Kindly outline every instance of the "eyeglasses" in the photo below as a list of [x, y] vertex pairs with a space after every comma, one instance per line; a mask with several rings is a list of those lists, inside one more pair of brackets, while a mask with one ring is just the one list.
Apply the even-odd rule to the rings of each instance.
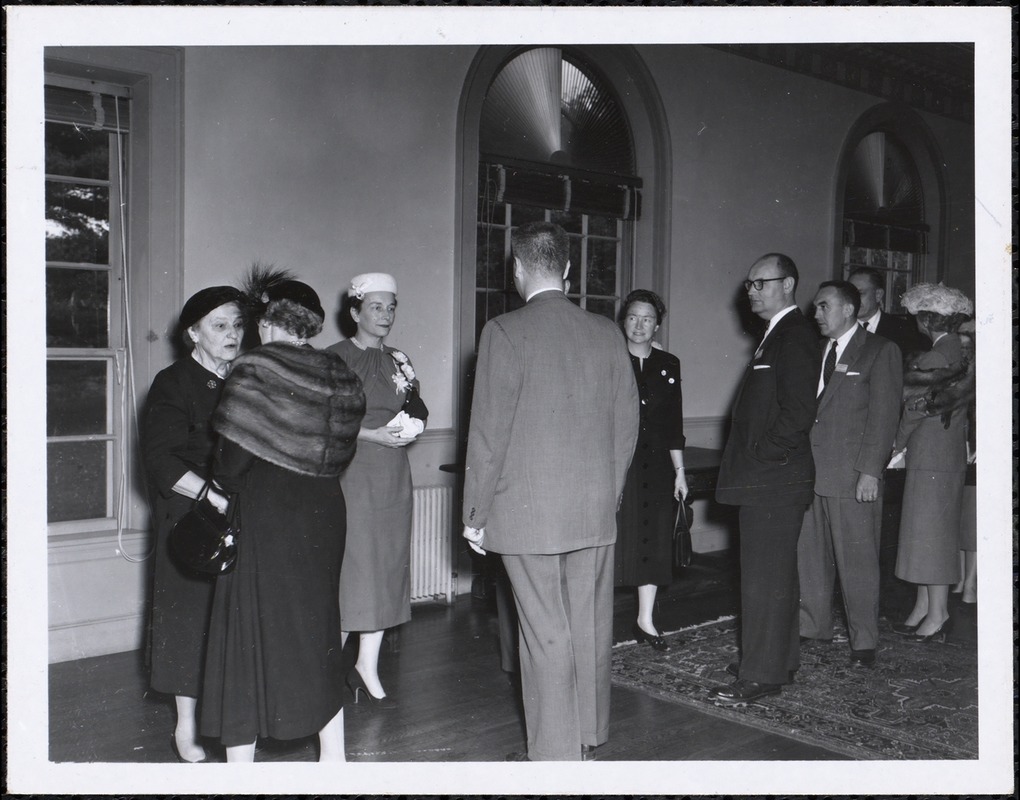
[[753, 285], [755, 291], [760, 291], [764, 288], [764, 283], [771, 281], [784, 280], [786, 276], [782, 276], [778, 277], [768, 278], [762, 279], [762, 278], [751, 280], [745, 280], [743, 283], [743, 287], [745, 291], [749, 291]]

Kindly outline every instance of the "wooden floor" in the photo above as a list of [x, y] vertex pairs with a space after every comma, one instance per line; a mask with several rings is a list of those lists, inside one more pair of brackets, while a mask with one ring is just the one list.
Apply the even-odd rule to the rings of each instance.
[[[381, 659], [381, 678], [400, 708], [381, 712], [364, 703], [346, 703], [346, 742], [349, 761], [450, 762], [501, 761], [508, 752], [524, 749], [523, 719], [516, 690], [499, 665], [496, 616], [491, 598], [463, 595], [452, 605], [415, 605], [411, 621], [387, 638]], [[50, 672], [50, 760], [56, 762], [173, 762], [170, 738], [174, 723], [172, 698], [149, 692], [140, 652], [130, 652], [51, 665]], [[685, 708], [625, 688], [613, 687], [610, 741], [599, 749], [599, 760], [651, 761], [664, 760], [812, 760], [845, 758], [825, 749]], [[659, 596], [656, 618], [661, 628], [670, 631], [738, 612], [734, 565], [725, 555], [697, 555], [695, 564]], [[314, 738], [288, 742], [260, 741], [259, 761], [315, 761], [318, 749]], [[632, 590], [617, 590], [614, 613], [614, 641], [629, 640], [637, 603]], [[909, 608], [912, 588], [891, 580], [883, 588], [883, 612], [898, 618]], [[965, 620], [953, 630], [955, 636], [970, 636]], [[222, 752], [211, 742], [212, 760], [222, 760]]]

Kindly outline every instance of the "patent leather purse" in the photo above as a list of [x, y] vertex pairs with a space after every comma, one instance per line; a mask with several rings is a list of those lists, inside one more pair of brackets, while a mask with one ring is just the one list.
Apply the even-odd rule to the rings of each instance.
[[674, 567], [678, 569], [688, 567], [691, 562], [693, 554], [691, 535], [691, 526], [693, 522], [693, 508], [685, 499], [678, 504], [673, 534], [673, 559]]
[[230, 572], [236, 563], [238, 550], [239, 516], [236, 512], [236, 495], [230, 497], [226, 514], [221, 513], [207, 500], [211, 482], [207, 481], [189, 511], [176, 522], [168, 538], [168, 545], [171, 556], [180, 566], [197, 573], [212, 575], [221, 575]]

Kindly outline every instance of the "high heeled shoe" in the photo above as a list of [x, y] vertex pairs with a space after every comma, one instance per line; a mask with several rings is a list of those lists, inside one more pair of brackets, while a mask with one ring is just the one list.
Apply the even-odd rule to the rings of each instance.
[[203, 763], [207, 762], [208, 754], [204, 755], [200, 760], [192, 761], [184, 758], [179, 749], [177, 744], [175, 735], [171, 734], [170, 743], [171, 741], [171, 748], [175, 756], [180, 763], [187, 763], [192, 764]]
[[892, 623], [891, 630], [895, 633], [902, 636], [910, 636], [915, 634], [920, 624], [918, 623], [913, 625], [902, 623]]
[[654, 649], [661, 652], [666, 652], [670, 650], [670, 646], [660, 634], [650, 634], [643, 630], [639, 625], [635, 624], [633, 630], [633, 634], [638, 643], [645, 642]]
[[371, 706], [381, 709], [392, 709], [397, 707], [397, 702], [388, 695], [381, 697], [376, 697], [370, 692], [358, 670], [354, 668], [348, 674], [345, 682], [354, 699], [356, 705], [359, 701], [359, 692], [363, 692], [367, 698]]
[[943, 622], [938, 629], [930, 634], [920, 634], [916, 633], [906, 637], [906, 642], [917, 643], [945, 643], [948, 632], [951, 628], [951, 617], [947, 617]]

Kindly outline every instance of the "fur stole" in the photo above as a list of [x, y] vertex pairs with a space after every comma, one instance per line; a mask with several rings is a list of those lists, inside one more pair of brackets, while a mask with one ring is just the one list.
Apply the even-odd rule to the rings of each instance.
[[975, 380], [974, 359], [966, 356], [957, 364], [942, 368], [924, 369], [919, 367], [914, 363], [910, 364], [904, 374], [904, 393], [909, 407], [930, 416], [940, 416], [945, 427], [949, 427], [952, 414], [961, 409], [968, 409], [975, 399]]
[[343, 472], [354, 457], [357, 439], [366, 404], [362, 383], [341, 357], [332, 352], [282, 343], [269, 343], [242, 355], [236, 359], [212, 420], [213, 429], [263, 460], [300, 474], [319, 477], [336, 476]]

